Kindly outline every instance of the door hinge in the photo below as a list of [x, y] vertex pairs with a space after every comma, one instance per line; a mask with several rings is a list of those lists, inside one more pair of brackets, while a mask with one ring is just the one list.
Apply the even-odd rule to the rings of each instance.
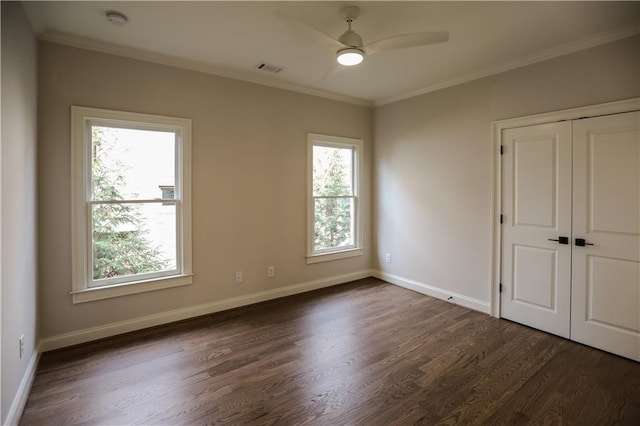
[[499, 285], [499, 293], [502, 293], [502, 289], [503, 287], [501, 282]]
[[500, 145], [500, 155], [503, 155], [504, 153], [504, 145]]
[[503, 224], [504, 222], [504, 215], [502, 214], [500, 214], [500, 224]]

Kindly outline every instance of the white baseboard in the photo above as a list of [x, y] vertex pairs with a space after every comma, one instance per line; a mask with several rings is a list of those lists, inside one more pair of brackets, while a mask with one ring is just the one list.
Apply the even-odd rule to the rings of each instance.
[[62, 334], [41, 339], [40, 348], [44, 352], [121, 334], [142, 329], [200, 316], [283, 297], [344, 283], [372, 276], [372, 270], [362, 270], [356, 272], [312, 281], [271, 290], [251, 294], [218, 301], [146, 316]]
[[41, 352], [41, 348], [38, 346], [33, 353], [16, 394], [16, 395], [9, 409], [4, 425], [7, 426], [13, 426], [18, 425], [28, 398], [32, 384], [34, 380], [37, 367]]
[[50, 337], [41, 340], [29, 363], [16, 395], [7, 415], [4, 426], [13, 426], [18, 424], [27, 400], [31, 386], [35, 377], [36, 370], [41, 353], [120, 334], [222, 311], [323, 288], [373, 276], [395, 285], [446, 301], [448, 297], [453, 296], [455, 303], [473, 310], [490, 314], [490, 307], [489, 303], [438, 288], [433, 286], [380, 271], [362, 270], [356, 272], [312, 281], [209, 303], [136, 318]]
[[147, 328], [231, 309], [256, 303], [301, 293], [348, 282], [372, 276], [396, 285], [433, 297], [447, 301], [448, 297], [453, 296], [455, 303], [468, 308], [485, 313], [490, 314], [490, 303], [485, 302], [419, 282], [379, 271], [362, 270], [356, 272], [312, 281], [280, 288], [227, 299], [223, 300], [131, 319], [45, 338], [40, 341], [40, 351], [44, 352]]
[[372, 271], [372, 276], [407, 289], [411, 290], [446, 301], [449, 297], [453, 297], [454, 303], [479, 312], [490, 314], [490, 303], [482, 301], [449, 291], [423, 283], [393, 275], [380, 271]]

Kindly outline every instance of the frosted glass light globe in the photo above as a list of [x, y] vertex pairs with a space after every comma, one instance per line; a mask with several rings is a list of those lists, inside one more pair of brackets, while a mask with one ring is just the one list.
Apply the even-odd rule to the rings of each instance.
[[342, 49], [342, 50], [338, 51], [337, 56], [337, 61], [342, 65], [347, 66], [351, 66], [359, 64], [363, 61], [364, 57], [363, 51], [359, 49], [353, 48]]

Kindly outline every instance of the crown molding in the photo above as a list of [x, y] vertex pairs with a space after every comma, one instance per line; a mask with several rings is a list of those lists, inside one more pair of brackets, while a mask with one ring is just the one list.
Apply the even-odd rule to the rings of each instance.
[[425, 94], [486, 77], [537, 63], [605, 44], [640, 34], [640, 25], [632, 25], [605, 32], [576, 41], [565, 44], [511, 61], [506, 62], [494, 67], [488, 68], [478, 72], [467, 75], [403, 94], [377, 100], [372, 103], [374, 107], [385, 105]]
[[406, 93], [373, 101], [348, 96], [299, 85], [291, 84], [255, 75], [249, 72], [241, 71], [145, 50], [70, 35], [58, 32], [46, 32], [39, 37], [42, 40], [64, 45], [171, 66], [261, 85], [366, 107], [376, 107], [404, 100], [501, 73], [609, 43], [640, 34], [640, 25], [633, 25], [612, 30], [529, 55], [492, 67]]
[[38, 14], [34, 10], [33, 2], [27, 1], [22, 1], [21, 5], [25, 12], [27, 16], [31, 28], [35, 34], [41, 34], [44, 30], [44, 26], [42, 22], [38, 17]]
[[217, 66], [206, 63], [121, 45], [99, 41], [58, 32], [48, 31], [39, 36], [40, 40], [98, 52], [181, 68], [227, 78], [295, 92], [366, 107], [372, 107], [373, 103], [367, 100], [292, 84], [282, 82], [258, 76], [251, 73]]

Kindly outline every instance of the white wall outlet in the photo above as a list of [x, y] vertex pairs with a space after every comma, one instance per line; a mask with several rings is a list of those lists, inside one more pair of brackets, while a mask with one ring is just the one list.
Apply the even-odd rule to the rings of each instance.
[[270, 277], [274, 277], [275, 275], [275, 266], [272, 265], [267, 267], [267, 276]]
[[23, 357], [24, 349], [24, 335], [21, 335], [19, 339], [19, 357], [21, 358]]
[[235, 274], [235, 283], [241, 283], [243, 280], [243, 275], [242, 271], [237, 271]]
[[392, 255], [390, 253], [386, 253], [384, 259], [385, 263], [391, 263], [392, 261]]

